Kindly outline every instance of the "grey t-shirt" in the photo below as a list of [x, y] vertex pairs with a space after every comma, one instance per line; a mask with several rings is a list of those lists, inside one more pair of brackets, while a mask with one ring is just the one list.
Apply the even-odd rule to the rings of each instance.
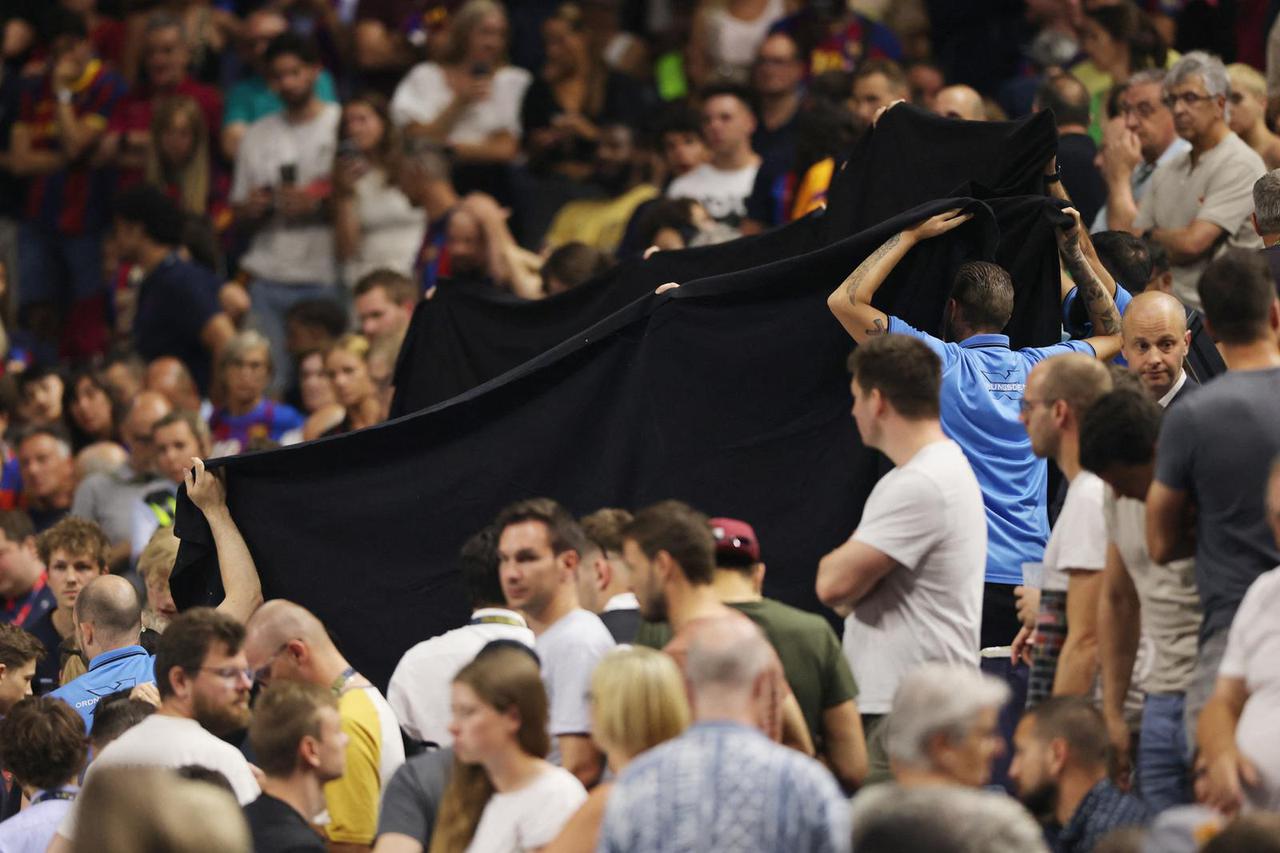
[[1265, 491], [1271, 461], [1280, 453], [1280, 368], [1263, 370], [1227, 372], [1168, 410], [1162, 426], [1157, 451], [1155, 479], [1169, 488], [1185, 491], [1197, 506], [1197, 542], [1195, 576], [1204, 614], [1200, 632], [1201, 641], [1228, 627], [1250, 584], [1264, 572], [1280, 564], [1280, 555], [1266, 522]]
[[417, 839], [426, 850], [430, 845], [438, 810], [451, 774], [454, 754], [451, 747], [414, 756], [407, 760], [395, 773], [384, 791], [378, 818], [377, 837], [393, 832]]
[[1196, 286], [1200, 275], [1215, 253], [1225, 247], [1262, 248], [1261, 240], [1253, 230], [1250, 215], [1253, 211], [1252, 190], [1254, 182], [1266, 172], [1266, 166], [1258, 154], [1233, 133], [1229, 133], [1218, 145], [1202, 154], [1193, 166], [1189, 149], [1161, 164], [1152, 176], [1150, 191], [1143, 198], [1134, 224], [1137, 229], [1177, 229], [1186, 227], [1196, 220], [1206, 221], [1222, 229], [1225, 238], [1213, 251], [1188, 264], [1172, 265], [1174, 295], [1193, 308], [1201, 307]]

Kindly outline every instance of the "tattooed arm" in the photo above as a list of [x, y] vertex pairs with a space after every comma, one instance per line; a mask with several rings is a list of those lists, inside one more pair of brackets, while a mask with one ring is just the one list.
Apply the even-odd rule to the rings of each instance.
[[1093, 348], [1098, 358], [1105, 361], [1110, 360], [1119, 352], [1121, 341], [1121, 319], [1113, 298], [1114, 286], [1110, 291], [1089, 262], [1081, 244], [1083, 229], [1078, 212], [1071, 208], [1066, 208], [1075, 221], [1073, 226], [1057, 234], [1062, 261], [1079, 289], [1079, 298], [1083, 300], [1090, 321], [1096, 334], [1086, 340]]
[[857, 343], [864, 343], [867, 339], [887, 333], [888, 318], [885, 313], [873, 307], [871, 303], [876, 292], [903, 257], [920, 241], [946, 233], [971, 219], [973, 214], [961, 214], [957, 208], [932, 217], [891, 237], [867, 257], [828, 297], [828, 307]]

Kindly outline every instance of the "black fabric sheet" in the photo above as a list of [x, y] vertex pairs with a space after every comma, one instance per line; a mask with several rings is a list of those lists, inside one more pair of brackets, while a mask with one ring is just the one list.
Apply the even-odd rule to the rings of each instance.
[[[814, 610], [813, 577], [818, 558], [849, 535], [883, 464], [879, 456], [860, 448], [852, 420], [845, 360], [852, 344], [826, 308], [825, 297], [857, 263], [891, 234], [914, 221], [968, 200], [942, 200], [811, 253], [742, 272], [697, 279], [670, 293], [638, 299], [581, 335], [481, 388], [441, 405], [365, 431], [265, 453], [212, 461], [227, 474], [230, 507], [258, 564], [267, 598], [287, 597], [309, 607], [327, 624], [351, 662], [377, 683], [384, 685], [400, 655], [413, 643], [463, 623], [469, 613], [453, 567], [460, 543], [510, 501], [533, 495], [553, 495], [578, 514], [604, 506], [637, 507], [668, 496], [684, 499], [711, 514], [741, 517], [756, 525], [769, 566], [767, 594]], [[963, 259], [991, 256], [1000, 221], [1012, 230], [996, 252], [1029, 272], [1019, 275], [1018, 306], [1027, 330], [1053, 329], [1055, 279], [1051, 222], [1061, 214], [1046, 200], [1023, 198], [978, 205], [975, 221], [914, 251], [882, 290], [881, 305], [924, 327], [940, 318], [953, 270]], [[182, 493], [176, 529], [183, 542], [172, 585], [182, 607], [220, 599], [211, 539], [203, 517]], [[1050, 336], [1030, 335], [1024, 343], [1046, 343]]]
[[[369, 430], [275, 451], [211, 461], [227, 475], [229, 504], [256, 560], [267, 598], [287, 597], [309, 607], [324, 621], [353, 665], [384, 686], [401, 654], [414, 643], [463, 623], [469, 613], [454, 567], [459, 545], [511, 501], [535, 495], [554, 496], [579, 515], [603, 506], [637, 507], [674, 496], [711, 514], [741, 517], [756, 526], [767, 564], [766, 594], [816, 611], [813, 583], [817, 560], [854, 530], [866, 498], [885, 465], [882, 457], [861, 447], [851, 417], [846, 358], [853, 344], [826, 308], [826, 297], [858, 263], [893, 233], [929, 215], [960, 205], [979, 215], [958, 230], [914, 249], [877, 294], [877, 305], [922, 328], [937, 331], [955, 268], [965, 259], [994, 257], [1012, 271], [1017, 293], [1010, 331], [1016, 345], [1046, 344], [1057, 339], [1059, 306], [1054, 224], [1064, 219], [1057, 206], [1042, 196], [993, 197], [977, 182], [961, 181], [983, 199], [930, 196], [915, 180], [940, 181], [941, 177], [892, 157], [876, 168], [853, 166], [839, 188], [845, 205], [895, 206], [883, 188], [897, 186], [902, 201], [897, 214], [842, 239], [827, 240], [831, 220], [815, 216], [772, 234], [704, 250], [664, 253], [619, 274], [643, 294], [530, 360], [445, 402]], [[221, 598], [211, 537], [203, 517], [180, 491], [176, 528], [183, 544], [171, 584], [180, 607]], [[952, 177], [990, 170], [994, 139], [975, 134], [965, 159], [944, 145]], [[1006, 162], [1043, 165], [1045, 140], [1023, 126]], [[875, 140], [896, 124], [888, 120], [859, 149], [860, 156], [884, 157]], [[601, 289], [578, 298], [602, 313], [616, 296]], [[669, 280], [684, 282], [680, 289], [656, 297], [650, 286]], [[928, 119], [894, 109], [904, 130]], [[551, 310], [545, 321], [571, 329], [581, 318], [558, 318]], [[481, 327], [495, 308], [470, 306]], [[468, 302], [440, 302], [462, 317]], [[863, 167], [871, 183], [856, 184]]]
[[648, 260], [630, 259], [581, 287], [544, 301], [522, 302], [464, 288], [440, 287], [435, 298], [417, 306], [396, 370], [392, 417], [413, 413], [463, 393], [551, 349], [667, 281], [684, 282], [701, 277], [755, 268], [779, 259], [793, 257], [851, 235], [934, 199], [952, 196], [1000, 197], [1041, 194], [1043, 169], [1056, 144], [1056, 130], [1048, 113], [1012, 123], [963, 122], [939, 117], [904, 105], [887, 112], [875, 129], [864, 136], [830, 189], [828, 210], [763, 235], [716, 246], [657, 254]]

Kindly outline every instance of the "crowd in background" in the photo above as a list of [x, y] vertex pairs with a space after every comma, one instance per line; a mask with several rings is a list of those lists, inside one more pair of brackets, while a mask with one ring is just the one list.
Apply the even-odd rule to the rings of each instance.
[[[519, 0], [9, 0], [0, 15], [0, 688], [0, 850], [513, 851], [1280, 850], [1280, 634], [1274, 614], [1280, 595], [1280, 299], [1280, 21], [1264, 0], [940, 2], [929, 0]], [[827, 305], [852, 339], [852, 415], [862, 441], [892, 462], [844, 542], [816, 567], [815, 593], [844, 626], [765, 597], [763, 553], [750, 519], [712, 518], [677, 500], [574, 517], [550, 497], [514, 503], [466, 542], [457, 565], [474, 610], [468, 624], [405, 650], [384, 692], [352, 667], [317, 617], [292, 601], [268, 600], [219, 480], [200, 461], [359, 430], [387, 419], [397, 356], [417, 303], [455, 287], [506, 300], [552, 299], [635, 257], [756, 235], [814, 213], [858, 140], [903, 101], [956, 122], [1004, 120], [1050, 110], [1058, 141], [1042, 180], [1072, 219], [1060, 232], [1062, 343], [1010, 349], [1014, 283], [995, 263], [961, 264], [938, 336], [874, 308], [875, 291], [914, 247], [966, 225], [972, 211], [946, 211], [891, 236], [834, 290]], [[182, 485], [210, 524], [225, 598], [217, 607], [179, 611], [170, 592], [177, 490]]]

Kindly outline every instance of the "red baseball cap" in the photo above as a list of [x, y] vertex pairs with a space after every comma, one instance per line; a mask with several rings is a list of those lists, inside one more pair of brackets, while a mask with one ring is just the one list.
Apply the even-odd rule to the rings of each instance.
[[716, 545], [716, 556], [729, 555], [749, 558], [753, 562], [760, 562], [760, 551], [757, 537], [752, 527], [744, 521], [728, 518], [713, 518], [709, 523]]

